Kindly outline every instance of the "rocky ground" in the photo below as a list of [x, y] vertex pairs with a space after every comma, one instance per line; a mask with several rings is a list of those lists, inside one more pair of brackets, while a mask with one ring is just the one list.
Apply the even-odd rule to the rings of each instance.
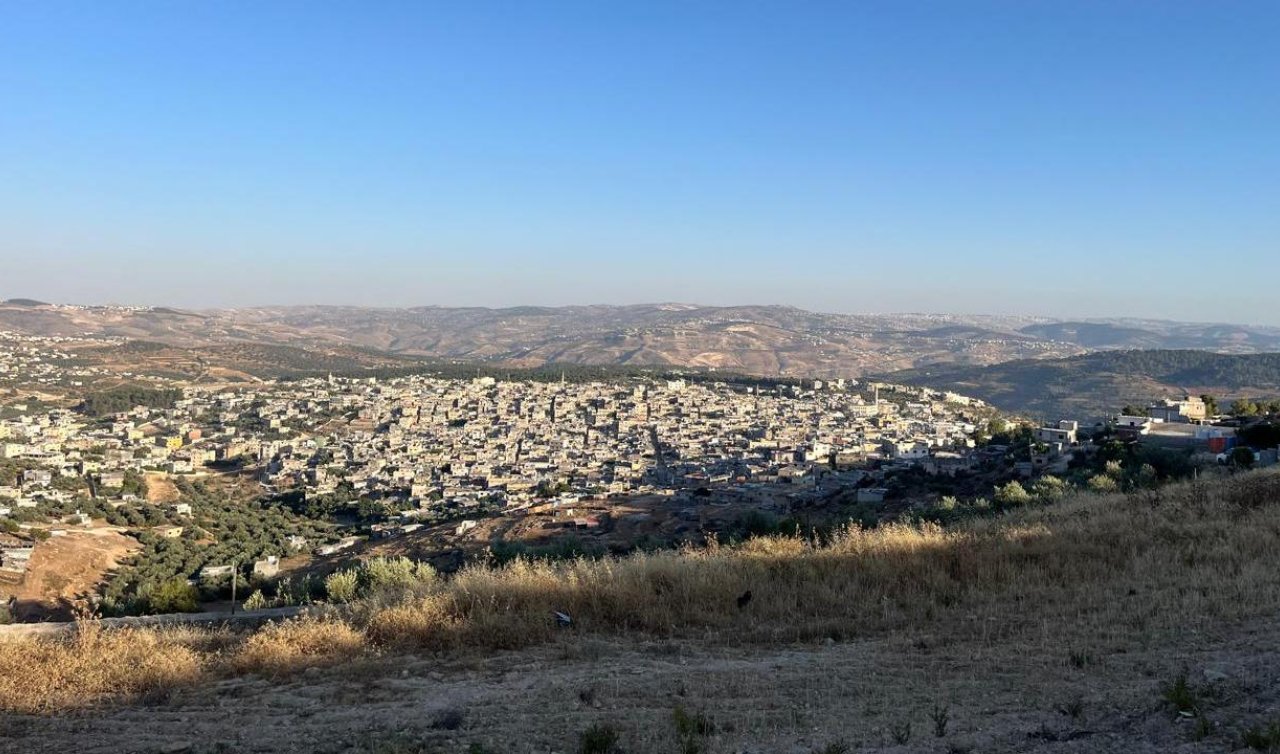
[[[1248, 750], [1241, 738], [1247, 729], [1280, 720], [1280, 623], [1274, 617], [1210, 635], [1189, 635], [1145, 645], [1097, 646], [1084, 636], [1070, 646], [952, 644], [939, 635], [781, 646], [707, 646], [694, 642], [606, 640], [569, 633], [556, 643], [530, 650], [482, 655], [391, 657], [306, 672], [288, 679], [243, 678], [223, 681], [135, 704], [56, 715], [0, 717], [0, 751], [9, 752], [496, 752], [578, 752], [583, 732], [595, 724], [615, 727], [619, 752], [947, 752], [1214, 752]], [[1165, 688], [1184, 672], [1198, 715], [1181, 715], [1163, 698]], [[674, 720], [677, 708], [709, 722], [681, 738]]]

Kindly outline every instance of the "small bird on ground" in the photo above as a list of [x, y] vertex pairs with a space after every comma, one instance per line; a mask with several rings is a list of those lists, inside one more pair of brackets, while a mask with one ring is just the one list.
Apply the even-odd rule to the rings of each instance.
[[737, 598], [737, 605], [740, 610], [745, 608], [752, 599], [752, 592], [749, 589]]
[[559, 627], [564, 628], [568, 627], [572, 625], [572, 620], [570, 616], [565, 613], [558, 611], [553, 611], [556, 623]]

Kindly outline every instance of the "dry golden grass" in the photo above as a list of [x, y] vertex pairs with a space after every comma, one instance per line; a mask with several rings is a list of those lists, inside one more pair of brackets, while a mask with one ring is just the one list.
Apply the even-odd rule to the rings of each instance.
[[[401, 599], [351, 605], [340, 618], [307, 618], [263, 628], [232, 649], [199, 647], [190, 636], [179, 639], [157, 632], [93, 633], [70, 642], [40, 640], [0, 644], [0, 708], [46, 711], [83, 704], [113, 690], [132, 695], [210, 675], [250, 673], [277, 676], [310, 666], [334, 663], [376, 649], [516, 648], [547, 640], [559, 633], [551, 611], [570, 613], [577, 632], [697, 638], [712, 642], [780, 642], [881, 635], [892, 631], [1034, 651], [1083, 636], [1119, 647], [1146, 645], [1186, 631], [1205, 632], [1227, 622], [1280, 611], [1280, 473], [1259, 472], [1180, 485], [1137, 495], [1079, 495], [1045, 507], [948, 527], [892, 525], [872, 530], [845, 529], [823, 543], [794, 538], [755, 539], [742, 545], [636, 555], [628, 558], [554, 563], [518, 561], [499, 568], [473, 566], [446, 580], [431, 580]], [[749, 589], [753, 599], [741, 610], [736, 598]]]
[[251, 673], [279, 677], [310, 667], [319, 667], [354, 658], [366, 653], [367, 644], [364, 634], [343, 621], [319, 617], [303, 617], [268, 625], [249, 636], [235, 652], [231, 660], [231, 668], [238, 673]]
[[92, 622], [85, 622], [73, 638], [64, 640], [39, 638], [0, 643], [0, 709], [25, 712], [44, 712], [88, 705], [108, 696], [130, 698], [166, 692], [196, 681], [204, 670], [204, 655], [188, 646], [180, 633], [156, 630], [132, 630], [104, 631]]
[[[1081, 495], [1054, 505], [952, 527], [892, 525], [872, 530], [846, 529], [823, 543], [794, 538], [755, 539], [740, 546], [637, 555], [627, 559], [562, 563], [516, 562], [499, 569], [471, 567], [421, 597], [375, 611], [366, 622], [373, 641], [393, 647], [445, 648], [454, 646], [519, 647], [554, 635], [553, 609], [569, 613], [582, 631], [643, 632], [660, 636], [715, 636], [744, 641], [778, 641], [849, 637], [899, 629], [943, 627], [951, 638], [992, 640], [1030, 630], [1041, 634], [1086, 631], [1116, 634], [1209, 628], [1215, 622], [1280, 608], [1280, 587], [1271, 576], [1280, 562], [1280, 476], [1269, 472], [1177, 486], [1139, 496]], [[740, 611], [735, 598], [750, 589], [752, 601]]]

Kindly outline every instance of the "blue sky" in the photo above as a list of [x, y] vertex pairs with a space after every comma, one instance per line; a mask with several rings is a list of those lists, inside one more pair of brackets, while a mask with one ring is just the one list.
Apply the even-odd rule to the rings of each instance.
[[1269, 2], [1031, 0], [920, 2], [260, 2], [0, 2], [0, 297], [199, 306], [302, 303], [489, 305], [650, 302], [785, 303], [820, 310], [1021, 313], [1066, 316], [1125, 315], [1280, 324], [1280, 34], [1280, 4]]

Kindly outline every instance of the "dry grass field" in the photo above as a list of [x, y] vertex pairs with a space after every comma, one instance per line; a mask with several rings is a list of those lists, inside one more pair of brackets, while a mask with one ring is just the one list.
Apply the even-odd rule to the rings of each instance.
[[[1280, 720], [1280, 473], [1256, 472], [1131, 495], [1081, 495], [1050, 506], [943, 528], [902, 526], [846, 530], [823, 542], [771, 537], [736, 546], [640, 555], [618, 560], [510, 564], [501, 568], [472, 568], [446, 580], [424, 579], [393, 593], [242, 635], [226, 629], [102, 630], [90, 622], [72, 639], [22, 639], [0, 645], [0, 723], [15, 751], [279, 750], [284, 751], [832, 752], [849, 751], [1224, 751], [1275, 746], [1267, 726]], [[573, 616], [572, 627], [557, 627], [553, 610]]]

